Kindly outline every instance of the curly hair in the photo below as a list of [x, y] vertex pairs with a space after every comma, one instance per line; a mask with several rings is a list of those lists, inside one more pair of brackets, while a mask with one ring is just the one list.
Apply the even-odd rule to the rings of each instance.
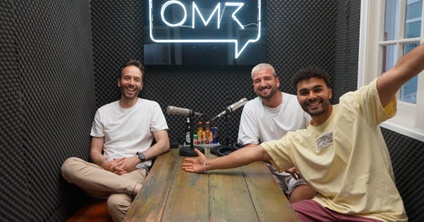
[[308, 66], [306, 67], [301, 69], [296, 72], [292, 79], [292, 83], [295, 89], [297, 88], [297, 85], [300, 81], [307, 80], [314, 77], [314, 78], [323, 79], [327, 87], [329, 87], [329, 76], [327, 72], [325, 70], [318, 67], [312, 66]]

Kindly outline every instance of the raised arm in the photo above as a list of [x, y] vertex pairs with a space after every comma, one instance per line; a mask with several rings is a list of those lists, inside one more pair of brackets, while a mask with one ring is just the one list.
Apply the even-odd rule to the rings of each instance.
[[211, 159], [207, 159], [201, 152], [196, 149], [196, 153], [198, 154], [198, 158], [186, 158], [184, 163], [182, 165], [183, 169], [188, 172], [198, 173], [202, 173], [209, 170], [234, 168], [242, 166], [258, 161], [270, 161], [271, 158], [262, 146], [252, 146], [250, 147], [245, 147], [235, 151], [230, 154], [229, 155]]
[[415, 76], [421, 72], [424, 68], [424, 44], [421, 44], [405, 55], [399, 59], [395, 66], [379, 77], [377, 81], [377, 89], [379, 93], [380, 100], [383, 106], [387, 105], [395, 95], [402, 85]]

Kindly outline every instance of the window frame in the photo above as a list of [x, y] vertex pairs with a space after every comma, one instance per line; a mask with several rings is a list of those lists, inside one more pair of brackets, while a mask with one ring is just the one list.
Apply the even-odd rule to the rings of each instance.
[[[403, 54], [403, 45], [414, 42], [424, 43], [424, 12], [421, 16], [421, 26], [420, 37], [404, 39], [404, 30], [406, 5], [406, 1], [400, 0], [398, 27], [398, 39], [384, 41], [384, 28], [385, 0], [361, 0], [361, 7], [360, 35], [359, 46], [358, 71], [358, 79], [357, 86], [358, 88], [367, 84], [382, 74], [383, 52], [383, 47], [389, 45], [393, 45], [397, 46], [396, 55], [398, 60]], [[396, 116], [382, 123], [382, 127], [418, 140], [424, 142], [424, 72], [421, 72], [418, 77], [417, 94], [417, 99], [416, 104], [407, 103], [399, 100], [399, 90], [397, 94], [398, 103], [397, 108], [398, 110]], [[424, 10], [424, 2], [423, 5], [423, 12]]]

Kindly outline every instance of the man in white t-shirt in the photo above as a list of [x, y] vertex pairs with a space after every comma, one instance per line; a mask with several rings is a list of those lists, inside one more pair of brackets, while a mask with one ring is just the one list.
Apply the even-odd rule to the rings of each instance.
[[108, 197], [107, 203], [109, 213], [114, 221], [122, 221], [126, 214], [134, 198], [138, 193], [152, 163], [152, 159], [168, 151], [170, 147], [167, 124], [161, 108], [157, 102], [139, 98], [138, 95], [143, 86], [143, 66], [139, 61], [130, 60], [122, 66], [117, 84], [121, 91], [121, 96], [120, 100], [102, 106], [96, 112], [91, 130], [91, 142], [90, 155], [92, 164], [77, 157], [69, 157], [63, 164], [61, 168], [63, 177], [69, 182], [77, 185], [91, 196], [96, 197]]
[[[252, 70], [251, 75], [253, 82], [253, 87], [254, 91], [258, 97], [246, 103], [243, 109], [241, 117], [238, 135], [238, 142], [246, 146], [255, 146], [262, 142], [267, 142], [272, 140], [279, 139], [288, 132], [306, 128], [309, 124], [310, 116], [303, 111], [297, 100], [296, 96], [279, 91], [280, 82], [273, 67], [270, 64], [262, 63], [255, 66]], [[299, 178], [294, 178], [289, 172], [278, 172], [272, 165], [268, 163], [268, 167], [281, 188], [287, 195], [291, 203], [301, 200], [314, 198], [316, 191], [309, 187], [303, 179]]]

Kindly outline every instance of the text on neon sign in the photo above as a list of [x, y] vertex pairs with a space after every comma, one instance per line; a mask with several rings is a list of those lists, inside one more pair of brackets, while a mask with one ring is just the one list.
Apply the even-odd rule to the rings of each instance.
[[[218, 2], [215, 6], [211, 8], [212, 11], [209, 15], [194, 1], [189, 4], [183, 4], [183, 2], [174, 0], [161, 2], [157, 0], [149, 0], [149, 23], [150, 37], [154, 42], [161, 43], [235, 43], [235, 58], [239, 57], [249, 43], [254, 43], [260, 39], [261, 27], [261, 0], [251, 0], [258, 6], [254, 8], [257, 17], [251, 15], [252, 8], [250, 6], [248, 15], [240, 14], [248, 12], [245, 2]], [[196, 24], [198, 24], [196, 20], [200, 19], [203, 25], [202, 28], [213, 28], [208, 26], [215, 17], [216, 29], [218, 31], [216, 36], [212, 35], [206, 38], [201, 35], [202, 30], [198, 30]], [[184, 32], [180, 31], [180, 36], [171, 38], [168, 36], [159, 35], [164, 28], [177, 30], [184, 29]], [[239, 35], [235, 37], [223, 37], [218, 35], [220, 30], [233, 28]], [[236, 25], [232, 25], [228, 27], [222, 27], [222, 20], [225, 13], [230, 13], [231, 19]], [[180, 13], [179, 16], [168, 16], [177, 9]], [[247, 17], [252, 21], [239, 21]], [[245, 39], [241, 38], [243, 31], [244, 30]], [[158, 18], [156, 14], [160, 14], [158, 21], [153, 18]], [[191, 24], [187, 20], [191, 15]], [[249, 31], [245, 29], [249, 26]], [[187, 31], [188, 27], [192, 31]]]

